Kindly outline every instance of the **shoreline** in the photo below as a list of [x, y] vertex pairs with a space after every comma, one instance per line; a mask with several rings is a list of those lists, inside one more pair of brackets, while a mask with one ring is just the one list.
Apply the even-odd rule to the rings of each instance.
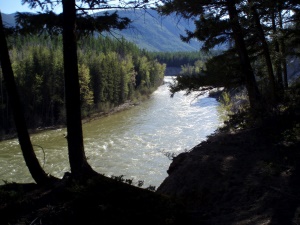
[[[274, 139], [274, 135], [278, 136], [285, 127], [277, 122], [284, 118], [277, 118], [271, 122], [261, 126], [237, 130], [221, 130], [209, 136], [207, 140], [195, 146], [188, 152], [182, 153], [174, 158], [168, 170], [168, 176], [155, 192], [132, 186], [125, 181], [108, 178], [100, 175], [94, 179], [89, 179], [88, 182], [80, 183], [70, 178], [65, 178], [55, 185], [48, 187], [43, 187], [30, 183], [20, 184], [16, 183], [0, 185], [0, 198], [2, 194], [4, 200], [0, 208], [2, 222], [33, 221], [37, 218], [43, 219], [43, 224], [58, 224], [62, 221], [75, 224], [74, 217], [83, 224], [99, 224], [99, 220], [106, 224], [122, 223], [125, 218], [133, 224], [138, 224], [149, 215], [154, 220], [144, 224], [171, 224], [176, 225], [187, 224], [215, 224], [230, 225], [237, 224], [242, 225], [265, 224], [299, 224], [300, 218], [300, 200], [298, 191], [300, 186], [299, 178], [300, 170], [298, 163], [300, 158], [299, 147], [299, 141], [292, 143], [286, 142], [284, 138]], [[120, 221], [113, 219], [117, 211]], [[140, 220], [130, 221], [140, 215]]]
[[[85, 124], [102, 118], [122, 111], [127, 110], [133, 107], [141, 104], [145, 100], [150, 98], [150, 94], [149, 96], [145, 96], [145, 99], [139, 100], [138, 102], [134, 102], [130, 100], [128, 100], [125, 102], [115, 107], [114, 107], [107, 112], [96, 112], [89, 115], [85, 117], [81, 120], [83, 125], [84, 124]], [[52, 126], [40, 127], [32, 129], [28, 129], [29, 135], [41, 133], [41, 132], [59, 129], [66, 128], [66, 125], [61, 124], [57, 124]], [[208, 97], [213, 98], [214, 98], [218, 101], [221, 94], [223, 90], [217, 89], [219, 88], [215, 88], [211, 90], [210, 89]], [[2, 135], [0, 135], [0, 142], [13, 139], [18, 138], [17, 132], [13, 132], [13, 133]]]
[[[85, 124], [102, 118], [108, 116], [113, 115], [113, 114], [127, 110], [128, 110], [133, 107], [140, 104], [141, 102], [139, 101], [138, 103], [134, 103], [131, 101], [126, 101], [126, 102], [115, 107], [111, 109], [107, 112], [101, 112], [93, 113], [90, 115], [82, 119], [82, 124]], [[28, 129], [29, 135], [36, 134], [46, 131], [54, 130], [59, 129], [66, 128], [66, 125], [58, 124], [56, 125], [44, 127], [40, 127], [33, 129]], [[0, 142], [13, 139], [18, 138], [18, 136], [16, 132], [13, 133], [0, 136]]]

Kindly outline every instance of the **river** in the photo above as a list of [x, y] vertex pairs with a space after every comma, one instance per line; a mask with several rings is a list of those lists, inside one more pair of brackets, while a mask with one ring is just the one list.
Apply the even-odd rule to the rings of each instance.
[[[186, 97], [183, 92], [175, 94], [174, 98], [170, 98], [170, 94], [168, 90], [168, 84], [165, 84], [152, 94], [150, 99], [130, 109], [84, 124], [83, 129], [86, 154], [89, 162], [97, 172], [110, 176], [117, 176], [124, 175], [124, 179], [134, 179], [133, 183], [144, 180], [144, 187], [151, 185], [159, 186], [167, 175], [167, 170], [171, 162], [165, 153], [179, 153], [190, 149], [205, 139], [207, 135], [213, 133], [222, 122], [217, 109], [218, 103], [215, 99], [204, 96], [195, 99], [195, 94]], [[38, 157], [46, 172], [61, 178], [65, 172], [70, 170], [68, 162], [67, 142], [64, 136], [66, 129], [57, 129], [31, 135], [32, 142]], [[0, 183], [6, 182], [29, 182], [33, 181], [25, 165], [17, 139], [0, 142]], [[165, 77], [165, 82], [171, 82], [172, 77]]]

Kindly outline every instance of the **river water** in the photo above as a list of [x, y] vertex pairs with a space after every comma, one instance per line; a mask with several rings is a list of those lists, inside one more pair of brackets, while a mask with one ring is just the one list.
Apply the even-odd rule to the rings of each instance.
[[[222, 122], [217, 109], [218, 103], [215, 99], [204, 96], [195, 99], [195, 95], [185, 96], [183, 92], [175, 94], [171, 99], [167, 83], [152, 94], [150, 99], [130, 109], [88, 123], [83, 125], [85, 149], [89, 162], [97, 172], [110, 176], [117, 176], [124, 175], [124, 179], [134, 179], [133, 183], [143, 180], [145, 187], [150, 185], [159, 186], [167, 175], [167, 170], [171, 162], [165, 153], [179, 153], [190, 149], [205, 139], [207, 135], [213, 133]], [[46, 172], [61, 178], [65, 172], [70, 170], [68, 162], [67, 142], [64, 136], [66, 129], [57, 129], [32, 135], [31, 138], [37, 155]], [[0, 183], [6, 182], [29, 182], [33, 181], [25, 165], [17, 139], [0, 142]], [[165, 77], [165, 82], [172, 82], [172, 77]]]

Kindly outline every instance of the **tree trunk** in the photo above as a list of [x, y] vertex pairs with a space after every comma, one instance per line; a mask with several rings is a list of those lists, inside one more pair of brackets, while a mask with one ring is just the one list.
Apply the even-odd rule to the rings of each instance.
[[253, 4], [252, 0], [248, 0], [248, 3], [252, 6], [250, 7], [252, 15], [253, 16], [255, 25], [257, 29], [258, 38], [259, 38], [262, 45], [264, 57], [265, 57], [266, 64], [268, 72], [269, 84], [270, 92], [271, 96], [271, 100], [273, 104], [275, 104], [277, 100], [276, 85], [275, 78], [272, 65], [269, 48], [265, 36], [263, 29], [261, 25], [259, 16]]
[[235, 1], [229, 0], [226, 2], [229, 15], [229, 16], [232, 26], [233, 35], [235, 42], [236, 47], [240, 60], [242, 68], [245, 78], [245, 83], [248, 94], [250, 105], [252, 112], [256, 113], [257, 112], [261, 112], [262, 108], [262, 100], [257, 85], [253, 71], [247, 51], [246, 46], [244, 40], [244, 35], [238, 19], [238, 15], [235, 4]]
[[[281, 32], [280, 42], [280, 46], [282, 57], [281, 63], [282, 63], [283, 72], [284, 88], [287, 89], [288, 87], [287, 63], [286, 56], [285, 43]], [[283, 30], [282, 14], [282, 10], [280, 6], [278, 6], [279, 24], [280, 29]]]
[[80, 91], [78, 70], [77, 49], [76, 26], [76, 15], [75, 0], [63, 0], [63, 47], [64, 67], [65, 89], [66, 114], [67, 122], [67, 135], [68, 144], [69, 160], [71, 168], [71, 171], [74, 176], [79, 176], [90, 173], [95, 173], [90, 166], [87, 161], [84, 150], [83, 137], [81, 118]]
[[283, 83], [282, 72], [281, 61], [280, 50], [278, 38], [278, 34], [275, 20], [276, 16], [275, 12], [273, 10], [272, 13], [272, 25], [273, 33], [275, 37], [274, 41], [275, 47], [276, 56], [275, 57], [275, 67], [277, 80], [279, 91], [282, 91], [283, 89]]
[[11, 105], [12, 109], [19, 141], [25, 162], [32, 176], [36, 183], [41, 185], [48, 184], [57, 179], [47, 175], [40, 165], [40, 164], [35, 154], [29, 135], [22, 108], [20, 99], [18, 93], [10, 60], [9, 55], [7, 44], [4, 32], [2, 18], [1, 13], [0, 16], [0, 57], [1, 65], [3, 73], [4, 80], [7, 87], [7, 91]]

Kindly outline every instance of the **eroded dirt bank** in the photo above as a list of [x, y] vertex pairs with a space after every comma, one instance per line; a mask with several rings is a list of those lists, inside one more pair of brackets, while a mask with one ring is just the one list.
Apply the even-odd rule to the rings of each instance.
[[259, 128], [255, 128], [230, 132], [220, 132], [209, 137], [207, 141], [200, 144], [187, 153], [183, 153], [174, 158], [168, 171], [169, 175], [156, 192], [181, 199], [186, 205], [190, 224], [218, 224], [222, 225], [231, 224], [243, 225], [258, 224], [300, 224], [300, 148], [299, 141], [289, 143], [284, 122], [279, 119], [275, 121], [270, 121]]

